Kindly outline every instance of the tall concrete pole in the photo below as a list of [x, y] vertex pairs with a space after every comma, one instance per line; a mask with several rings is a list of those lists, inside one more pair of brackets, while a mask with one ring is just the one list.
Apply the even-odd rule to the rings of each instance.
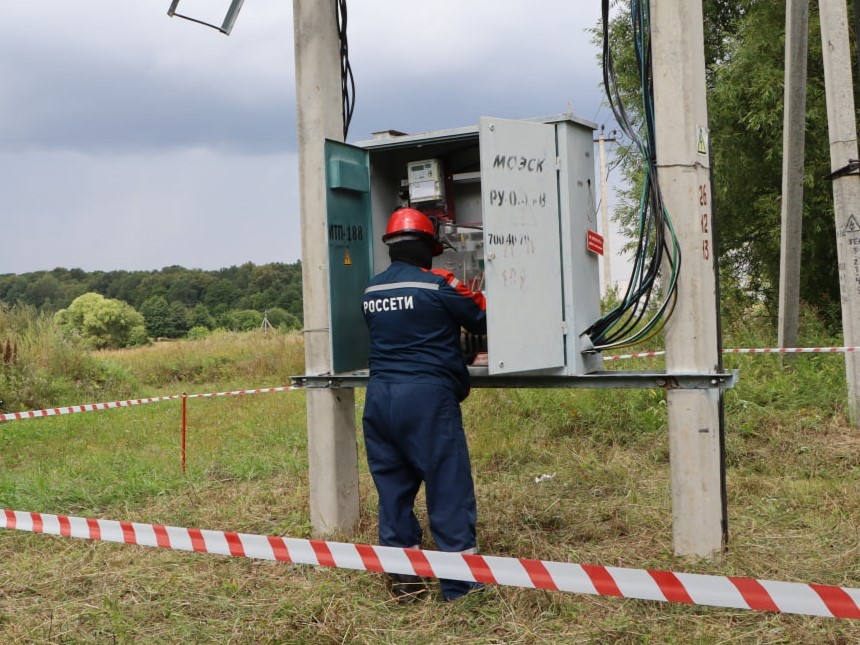
[[800, 263], [801, 259], [806, 100], [809, 0], [786, 0], [785, 66], [782, 195], [781, 212], [782, 223], [781, 234], [778, 331], [778, 343], [780, 347], [796, 347], [798, 343]]
[[[326, 221], [323, 139], [343, 140], [340, 52], [335, 7], [333, 0], [293, 0], [301, 216], [305, 357], [307, 375], [318, 375], [330, 372], [328, 239]], [[310, 506], [313, 531], [319, 535], [337, 533], [348, 536], [357, 523], [359, 508], [354, 392], [350, 389], [309, 388], [306, 393], [309, 453]]]
[[[682, 259], [677, 307], [666, 328], [666, 364], [668, 373], [691, 372], [712, 373], [720, 370], [720, 352], [717, 324], [717, 296], [711, 216], [711, 187], [707, 129], [708, 121], [706, 95], [702, 0], [654, 0], [651, 5], [652, 49], [658, 175], [665, 203], [681, 245]], [[670, 389], [667, 393], [672, 500], [674, 553], [683, 556], [709, 557], [722, 550], [724, 534], [720, 440], [719, 389], [686, 390]]]
[[612, 287], [611, 263], [610, 242], [609, 244], [610, 232], [608, 201], [608, 176], [606, 160], [605, 145], [606, 141], [613, 141], [616, 139], [607, 139], [601, 129], [598, 139], [599, 161], [600, 167], [601, 189], [601, 232], [604, 238], [603, 251], [604, 285], [603, 293], [604, 297]]
[[[847, 168], [850, 160], [858, 160], [857, 126], [854, 101], [849, 42], [849, 27], [846, 0], [819, 0], [825, 81], [825, 86], [832, 171]], [[833, 179], [835, 222], [837, 241], [844, 341], [847, 346], [860, 345], [860, 176], [856, 171], [852, 174], [844, 174]], [[849, 407], [854, 423], [860, 428], [860, 354], [845, 354]]]

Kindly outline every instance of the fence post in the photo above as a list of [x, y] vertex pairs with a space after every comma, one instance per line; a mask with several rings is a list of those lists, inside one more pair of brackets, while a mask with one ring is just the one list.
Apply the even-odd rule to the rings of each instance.
[[184, 391], [181, 396], [182, 405], [181, 438], [181, 468], [184, 476], [186, 469], [186, 447], [187, 425], [187, 395]]

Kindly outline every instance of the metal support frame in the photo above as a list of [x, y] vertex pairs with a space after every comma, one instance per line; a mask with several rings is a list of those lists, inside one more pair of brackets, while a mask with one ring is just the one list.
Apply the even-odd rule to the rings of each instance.
[[[472, 388], [519, 388], [523, 389], [564, 388], [595, 389], [682, 389], [686, 390], [705, 389], [730, 389], [734, 387], [739, 375], [738, 371], [719, 373], [667, 373], [663, 371], [602, 371], [580, 376], [551, 375], [491, 376], [484, 369], [480, 371], [472, 368]], [[366, 387], [368, 380], [368, 371], [330, 375], [303, 375], [291, 377], [293, 385], [310, 388], [357, 388]]]

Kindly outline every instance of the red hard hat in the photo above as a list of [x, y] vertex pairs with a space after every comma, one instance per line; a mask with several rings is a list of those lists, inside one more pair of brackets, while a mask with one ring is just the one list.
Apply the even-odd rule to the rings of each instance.
[[442, 252], [442, 247], [437, 238], [436, 227], [429, 217], [414, 208], [398, 208], [389, 218], [386, 231], [381, 240], [387, 244], [395, 242], [399, 236], [413, 236], [424, 237], [433, 244], [433, 255], [438, 257]]

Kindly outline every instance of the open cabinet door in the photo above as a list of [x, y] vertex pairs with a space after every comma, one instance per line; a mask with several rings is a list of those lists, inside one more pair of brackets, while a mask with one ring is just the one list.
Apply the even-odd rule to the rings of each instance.
[[325, 140], [326, 205], [328, 240], [330, 304], [330, 328], [332, 373], [341, 373], [367, 368], [369, 340], [361, 309], [363, 292], [372, 277], [373, 264], [372, 251], [370, 187], [368, 151], [335, 141]]
[[565, 363], [561, 253], [556, 140], [555, 127], [548, 124], [483, 117], [480, 121], [480, 154], [485, 255], [485, 279], [487, 303], [489, 372], [493, 375], [562, 367]]

